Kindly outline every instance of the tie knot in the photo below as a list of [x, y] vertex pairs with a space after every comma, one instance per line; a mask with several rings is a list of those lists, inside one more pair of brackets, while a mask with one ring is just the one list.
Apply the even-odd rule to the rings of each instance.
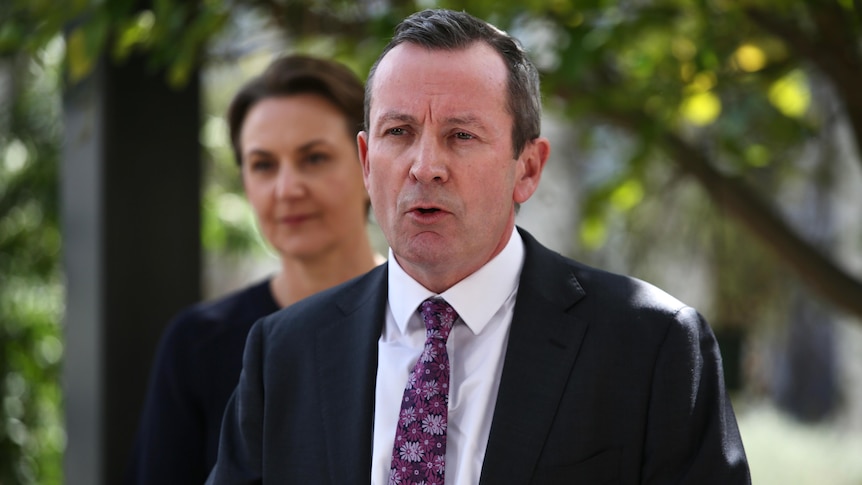
[[445, 342], [448, 338], [450, 332], [459, 315], [444, 299], [435, 297], [424, 300], [420, 306], [420, 312], [427, 330], [426, 338], [440, 338]]

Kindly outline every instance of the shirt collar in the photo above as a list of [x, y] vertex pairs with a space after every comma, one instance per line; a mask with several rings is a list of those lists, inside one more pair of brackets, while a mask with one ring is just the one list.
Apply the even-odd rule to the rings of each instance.
[[514, 227], [511, 237], [502, 251], [478, 270], [439, 295], [432, 292], [410, 277], [400, 266], [390, 248], [389, 252], [388, 279], [388, 300], [395, 322], [402, 333], [406, 333], [408, 321], [423, 300], [437, 295], [443, 298], [451, 305], [474, 334], [479, 334], [494, 315], [517, 288], [524, 258], [524, 250], [523, 241]]

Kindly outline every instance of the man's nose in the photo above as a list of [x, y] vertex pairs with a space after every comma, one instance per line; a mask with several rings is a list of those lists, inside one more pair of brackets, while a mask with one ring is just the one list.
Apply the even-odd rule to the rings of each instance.
[[448, 168], [445, 151], [439, 141], [427, 136], [422, 136], [416, 145], [410, 170], [411, 177], [421, 183], [444, 182], [448, 181]]

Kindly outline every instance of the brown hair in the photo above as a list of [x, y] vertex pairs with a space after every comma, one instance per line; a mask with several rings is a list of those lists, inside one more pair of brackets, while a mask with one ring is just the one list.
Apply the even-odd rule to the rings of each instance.
[[268, 98], [310, 93], [320, 95], [332, 103], [345, 116], [346, 128], [352, 136], [362, 128], [364, 88], [357, 76], [345, 66], [333, 61], [301, 55], [291, 55], [274, 60], [263, 73], [247, 82], [234, 97], [227, 111], [230, 138], [237, 164], [242, 165], [242, 148], [240, 142], [240, 135], [247, 114], [256, 103]]

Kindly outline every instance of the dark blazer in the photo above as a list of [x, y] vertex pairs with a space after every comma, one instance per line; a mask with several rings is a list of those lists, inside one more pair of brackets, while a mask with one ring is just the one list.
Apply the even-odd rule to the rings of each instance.
[[[553, 253], [520, 229], [525, 245], [525, 258], [480, 485], [648, 483], [733, 484], [750, 483], [748, 467], [734, 415], [724, 386], [719, 351], [713, 334], [700, 314], [662, 291], [639, 280], [594, 269]], [[317, 295], [258, 321], [248, 336], [241, 379], [224, 415], [218, 461], [207, 482], [214, 484], [253, 483], [359, 485], [369, 483], [378, 340], [381, 333], [387, 301], [387, 271], [384, 265], [357, 279]]]

